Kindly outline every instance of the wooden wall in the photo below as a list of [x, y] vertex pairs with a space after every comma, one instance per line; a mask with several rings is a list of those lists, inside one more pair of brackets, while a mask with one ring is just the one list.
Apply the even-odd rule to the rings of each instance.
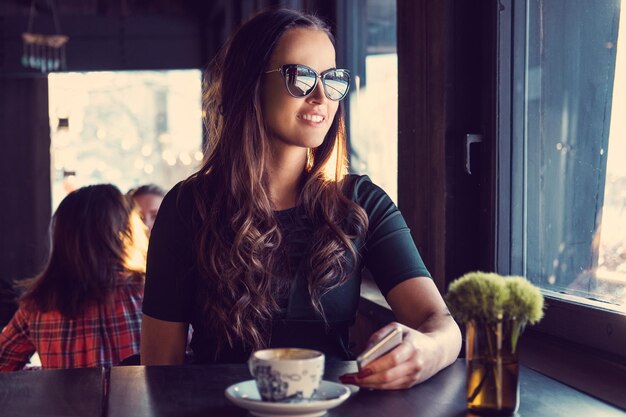
[[[45, 261], [48, 249], [47, 234], [51, 211], [50, 172], [50, 139], [48, 117], [48, 99], [47, 80], [43, 78], [10, 78], [0, 77], [0, 193], [1, 197], [0, 210], [0, 288], [7, 288], [13, 280], [29, 277], [39, 272]], [[5, 291], [0, 290], [0, 327], [11, 317], [11, 304]]]
[[[492, 86], [495, 72], [495, 20], [498, 10], [496, 1], [474, 2], [415, 0], [398, 0], [398, 139], [398, 204], [408, 223], [415, 241], [440, 290], [444, 291], [449, 283], [463, 273], [472, 270], [494, 270], [493, 252], [494, 240], [493, 216], [495, 204], [492, 174], [495, 162], [495, 94]], [[465, 171], [465, 134], [481, 134], [484, 142], [471, 147], [472, 175]]]
[[50, 212], [50, 139], [48, 119], [48, 98], [47, 83], [45, 79], [14, 79], [0, 78], [0, 150], [0, 176], [2, 187], [2, 202], [0, 206], [0, 221], [3, 226], [0, 235], [0, 269], [4, 277], [19, 278], [35, 274], [45, 260], [47, 244], [43, 238], [46, 234]]

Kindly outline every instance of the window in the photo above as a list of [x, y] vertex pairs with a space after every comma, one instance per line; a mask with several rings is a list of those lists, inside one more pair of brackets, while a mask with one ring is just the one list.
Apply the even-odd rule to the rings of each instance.
[[197, 70], [180, 71], [60, 73], [49, 74], [49, 104], [51, 127], [52, 184], [53, 210], [68, 192], [85, 185], [97, 183], [114, 183], [123, 192], [142, 184], [154, 183], [167, 190], [193, 172], [203, 157], [201, 150], [202, 134], [201, 109], [201, 73]]
[[[623, 116], [626, 112], [626, 19], [620, 11], [620, 0], [589, 3], [583, 0], [560, 2], [543, 0], [502, 3], [507, 11], [501, 16], [500, 29], [499, 141], [498, 156], [499, 169], [498, 268], [502, 272], [524, 275], [540, 287], [549, 298], [548, 317], [560, 316], [558, 320], [547, 320], [546, 329], [553, 333], [623, 355], [618, 342], [624, 338], [623, 320], [614, 319], [626, 311], [626, 127]], [[568, 315], [558, 314], [561, 308], [568, 309]]]
[[[350, 165], [353, 172], [369, 175], [372, 180], [387, 192], [393, 201], [397, 203], [397, 67], [396, 40], [396, 0], [366, 0], [365, 5], [366, 29], [363, 38], [356, 42], [365, 42], [364, 69], [352, 68], [354, 87], [350, 96], [349, 112], [350, 150]], [[357, 46], [348, 46], [357, 52], [364, 49]]]

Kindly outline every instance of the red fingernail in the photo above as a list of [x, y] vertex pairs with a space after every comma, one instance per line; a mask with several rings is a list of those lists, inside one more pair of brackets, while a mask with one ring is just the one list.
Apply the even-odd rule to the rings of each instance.
[[339, 379], [342, 383], [347, 384], [355, 384], [356, 382], [356, 378], [353, 376], [347, 375], [343, 375], [345, 376], [340, 376]]
[[366, 369], [362, 369], [357, 375], [358, 378], [360, 379], [365, 378], [373, 374], [374, 373], [372, 369], [368, 368], [364, 368]]

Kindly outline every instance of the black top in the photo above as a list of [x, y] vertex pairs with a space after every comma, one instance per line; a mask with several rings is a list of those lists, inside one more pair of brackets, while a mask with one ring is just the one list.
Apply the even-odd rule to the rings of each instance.
[[[367, 176], [353, 177], [352, 199], [365, 210], [369, 218], [369, 226], [364, 240], [353, 241], [359, 253], [353, 273], [347, 282], [325, 295], [321, 300], [328, 324], [325, 324], [312, 305], [303, 268], [313, 227], [299, 207], [276, 212], [276, 217], [288, 251], [287, 261], [294, 276], [290, 291], [281, 301], [284, 310], [274, 318], [269, 346], [306, 347], [323, 351], [327, 356], [342, 359], [349, 359], [351, 355], [348, 349], [348, 328], [354, 323], [360, 295], [361, 269], [367, 266], [384, 296], [399, 282], [415, 277], [430, 277], [411, 237], [410, 232], [399, 210], [383, 190], [371, 182]], [[197, 285], [199, 279], [194, 248], [194, 230], [191, 224], [194, 207], [191, 192], [177, 184], [164, 198], [151, 234], [143, 309], [143, 313], [160, 320], [190, 323], [194, 330], [191, 344], [196, 362], [245, 362], [251, 353], [242, 346], [222, 350], [216, 359], [214, 355], [217, 336], [205, 330], [202, 306], [196, 301]]]

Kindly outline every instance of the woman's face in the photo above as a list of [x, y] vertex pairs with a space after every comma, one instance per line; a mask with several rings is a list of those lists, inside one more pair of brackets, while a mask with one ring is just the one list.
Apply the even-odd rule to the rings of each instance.
[[[314, 148], [320, 146], [332, 123], [338, 108], [339, 103], [328, 99], [324, 93], [322, 82], [319, 78], [314, 92], [304, 98], [291, 97], [286, 88], [284, 79], [281, 73], [276, 71], [264, 75], [262, 93], [263, 114], [270, 130], [269, 134], [275, 145], [292, 146], [304, 148]], [[277, 69], [286, 64], [303, 64], [315, 70], [319, 73], [336, 66], [335, 59], [335, 50], [327, 34], [320, 30], [300, 28], [296, 28], [288, 31], [280, 38], [273, 53], [266, 71]]]
[[154, 194], [143, 194], [133, 198], [138, 207], [141, 218], [150, 231], [152, 230], [160, 205], [164, 197]]

